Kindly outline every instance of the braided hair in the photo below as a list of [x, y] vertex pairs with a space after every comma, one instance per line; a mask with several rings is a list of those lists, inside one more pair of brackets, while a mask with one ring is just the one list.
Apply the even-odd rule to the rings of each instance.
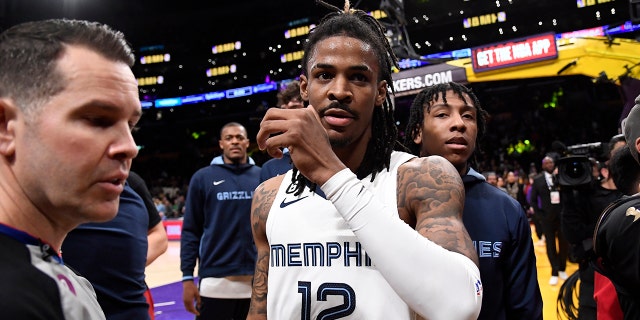
[[461, 84], [453, 82], [449, 82], [428, 87], [419, 92], [414, 99], [410, 108], [410, 113], [408, 123], [406, 129], [406, 135], [404, 139], [404, 144], [412, 154], [419, 155], [421, 146], [415, 143], [414, 139], [419, 133], [423, 124], [425, 112], [429, 113], [434, 102], [440, 97], [444, 103], [447, 103], [446, 96], [447, 91], [452, 91], [461, 99], [468, 104], [464, 94], [468, 95], [477, 111], [477, 115], [476, 122], [477, 126], [476, 147], [472, 156], [469, 161], [473, 167], [476, 163], [476, 157], [480, 151], [480, 143], [486, 131], [486, 123], [488, 116], [488, 112], [483, 108], [474, 92], [469, 88]]
[[[345, 36], [355, 38], [371, 45], [378, 59], [379, 69], [378, 81], [386, 81], [389, 93], [383, 103], [381, 108], [374, 108], [372, 123], [372, 136], [367, 146], [363, 161], [355, 173], [360, 180], [370, 174], [372, 182], [377, 173], [390, 167], [391, 152], [396, 148], [404, 150], [397, 140], [397, 129], [393, 114], [393, 92], [392, 67], [398, 67], [398, 61], [385, 35], [385, 28], [374, 18], [362, 10], [350, 8], [349, 0], [345, 1], [344, 9], [342, 10], [323, 1], [317, 0], [316, 2], [332, 10], [320, 20], [319, 24], [313, 29], [304, 46], [304, 54], [302, 60], [302, 74], [307, 76], [309, 60], [318, 42], [327, 38], [337, 36]], [[314, 191], [316, 186], [300, 174], [294, 164], [292, 182], [297, 185], [296, 194], [300, 194], [307, 185]]]

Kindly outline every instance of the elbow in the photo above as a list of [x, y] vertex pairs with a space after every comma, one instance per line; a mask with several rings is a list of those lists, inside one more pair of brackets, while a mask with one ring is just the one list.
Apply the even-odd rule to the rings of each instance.
[[165, 238], [163, 238], [161, 242], [158, 247], [159, 247], [160, 254], [161, 254], [165, 253], [168, 248], [168, 240], [165, 236]]
[[443, 320], [476, 320], [480, 314], [482, 298], [482, 295], [477, 296], [462, 298], [458, 296], [454, 299], [449, 299], [450, 303], [441, 304], [434, 310], [432, 310], [423, 315], [419, 315], [416, 319]]

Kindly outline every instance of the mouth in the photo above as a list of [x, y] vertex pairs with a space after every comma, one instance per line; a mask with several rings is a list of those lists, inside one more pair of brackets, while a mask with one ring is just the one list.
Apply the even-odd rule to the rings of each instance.
[[115, 174], [110, 178], [104, 180], [107, 181], [114, 185], [121, 186], [119, 185], [124, 185], [128, 176], [128, 173], [126, 172], [121, 172], [117, 174]]
[[468, 145], [468, 144], [467, 140], [461, 137], [454, 137], [456, 138], [452, 138], [446, 141], [446, 144], [460, 145], [464, 145], [464, 146]]
[[353, 114], [342, 108], [333, 107], [326, 110], [322, 112], [321, 116], [326, 122], [328, 124], [335, 127], [341, 127], [346, 126], [353, 122], [357, 118]]

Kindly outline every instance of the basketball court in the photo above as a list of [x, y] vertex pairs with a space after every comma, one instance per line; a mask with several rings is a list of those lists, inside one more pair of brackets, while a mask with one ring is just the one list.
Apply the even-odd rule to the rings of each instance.
[[[180, 269], [180, 244], [179, 240], [170, 240], [168, 250], [149, 266], [146, 270], [147, 283], [151, 289], [154, 301], [156, 313], [156, 320], [193, 320], [195, 316], [185, 311], [182, 300], [182, 285], [180, 281], [182, 275]], [[557, 297], [562, 280], [555, 286], [550, 286], [549, 281], [551, 274], [551, 270], [544, 246], [534, 246], [535, 248], [539, 283], [541, 288], [544, 304], [544, 319], [549, 320], [562, 319], [557, 317], [556, 306]], [[577, 264], [568, 262], [566, 271], [569, 276], [578, 269]], [[537, 242], [536, 238], [533, 243]]]

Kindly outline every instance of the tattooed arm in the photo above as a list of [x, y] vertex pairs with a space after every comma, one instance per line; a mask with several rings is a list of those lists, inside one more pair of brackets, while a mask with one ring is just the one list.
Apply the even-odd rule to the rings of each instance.
[[269, 261], [270, 247], [267, 239], [266, 230], [266, 222], [268, 214], [282, 180], [283, 176], [280, 175], [266, 181], [255, 190], [252, 202], [251, 217], [252, 232], [257, 251], [256, 265], [253, 279], [251, 300], [247, 320], [267, 320], [267, 300]]
[[[415, 159], [402, 165], [398, 171], [398, 209], [400, 217], [416, 229], [421, 235], [450, 251], [457, 252], [466, 256], [478, 266], [478, 257], [470, 237], [462, 222], [462, 215], [464, 204], [464, 187], [458, 172], [446, 159], [438, 156], [432, 156]], [[410, 223], [415, 220], [415, 224]]]
[[[322, 189], [348, 223], [377, 268], [400, 297], [417, 313], [425, 319], [476, 319], [480, 311], [482, 296], [482, 289], [475, 251], [461, 220], [464, 200], [464, 188], [458, 172], [447, 160], [438, 156], [415, 159], [404, 164], [398, 169], [398, 208], [388, 208], [347, 169], [340, 171], [322, 185]], [[399, 220], [396, 213], [408, 221]], [[410, 226], [415, 225], [417, 231]]]

